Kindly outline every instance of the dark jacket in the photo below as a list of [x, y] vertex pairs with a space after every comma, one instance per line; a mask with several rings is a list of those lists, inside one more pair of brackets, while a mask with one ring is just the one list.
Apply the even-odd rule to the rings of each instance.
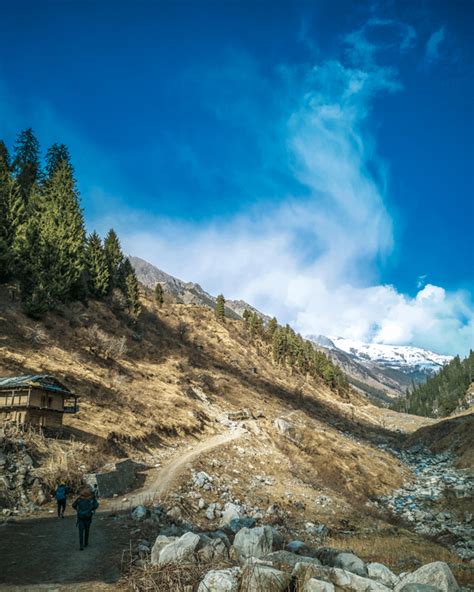
[[73, 502], [72, 507], [77, 511], [77, 520], [91, 520], [94, 513], [99, 506], [99, 504], [94, 496], [92, 494], [89, 496], [80, 496]]

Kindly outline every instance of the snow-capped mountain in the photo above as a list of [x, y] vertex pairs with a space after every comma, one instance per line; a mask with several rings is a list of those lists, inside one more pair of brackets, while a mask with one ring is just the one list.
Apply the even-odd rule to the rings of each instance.
[[451, 360], [452, 356], [438, 354], [421, 348], [409, 346], [378, 344], [369, 344], [354, 340], [338, 337], [330, 337], [330, 340], [335, 347], [352, 355], [361, 360], [370, 360], [392, 368], [403, 370], [407, 368], [411, 370], [416, 369], [420, 370], [437, 371], [445, 364]]
[[451, 356], [441, 355], [418, 347], [378, 344], [371, 344], [339, 337], [330, 337], [319, 335], [306, 336], [326, 352], [332, 360], [342, 368], [347, 375], [350, 382], [355, 388], [371, 397], [375, 401], [387, 403], [391, 399], [403, 395], [407, 388], [411, 388], [412, 384], [425, 382], [427, 378], [438, 371], [443, 365], [451, 360]]

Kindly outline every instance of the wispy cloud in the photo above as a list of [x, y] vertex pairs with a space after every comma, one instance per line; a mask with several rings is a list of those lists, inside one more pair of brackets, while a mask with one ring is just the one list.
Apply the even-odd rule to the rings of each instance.
[[425, 52], [425, 62], [428, 66], [439, 60], [440, 56], [440, 47], [445, 38], [445, 27], [442, 27], [436, 31], [432, 33], [427, 42]]

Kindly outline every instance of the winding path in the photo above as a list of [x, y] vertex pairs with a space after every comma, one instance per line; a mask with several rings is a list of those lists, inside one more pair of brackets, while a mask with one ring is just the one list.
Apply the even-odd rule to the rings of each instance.
[[53, 513], [29, 519], [21, 519], [3, 524], [0, 528], [0, 592], [93, 592], [117, 590], [117, 584], [121, 571], [121, 561], [129, 561], [129, 532], [124, 523], [115, 519], [114, 514], [118, 511], [128, 511], [130, 507], [151, 502], [164, 496], [184, 470], [201, 455], [241, 437], [246, 433], [241, 427], [215, 436], [194, 445], [192, 449], [174, 456], [158, 473], [152, 483], [142, 490], [127, 496], [126, 502], [112, 500], [103, 502], [93, 522], [91, 530], [91, 542], [88, 548], [82, 552], [78, 551], [78, 537], [75, 525], [75, 513], [69, 506], [64, 520], [59, 520]]

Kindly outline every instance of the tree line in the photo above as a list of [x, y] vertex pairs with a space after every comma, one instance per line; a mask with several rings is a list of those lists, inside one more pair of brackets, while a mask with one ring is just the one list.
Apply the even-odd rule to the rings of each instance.
[[[276, 364], [289, 367], [291, 371], [295, 371], [303, 375], [309, 375], [314, 378], [322, 379], [332, 389], [342, 392], [347, 391], [349, 387], [347, 379], [342, 370], [331, 361], [325, 353], [316, 349], [313, 343], [295, 332], [289, 325], [281, 326], [275, 317], [265, 323], [260, 315], [253, 311], [246, 309], [243, 314], [245, 324], [250, 340], [254, 342], [259, 341], [267, 345], [273, 360]], [[221, 294], [216, 298], [215, 313], [218, 321], [225, 321], [225, 297]]]
[[458, 355], [435, 375], [431, 377], [423, 384], [416, 386], [406, 392], [406, 396], [396, 401], [393, 406], [395, 410], [417, 415], [432, 417], [445, 417], [461, 407], [465, 398], [467, 390], [474, 377], [474, 352], [471, 350], [468, 356], [462, 361]]
[[69, 151], [66, 145], [54, 143], [41, 159], [40, 145], [33, 131], [29, 128], [19, 133], [11, 155], [4, 141], [0, 141], [0, 283], [12, 282], [16, 284], [26, 313], [35, 318], [39, 318], [59, 304], [79, 300], [121, 297], [132, 316], [136, 318], [140, 311], [138, 280], [129, 261], [123, 254], [117, 234], [111, 229], [103, 241], [95, 231], [88, 237]]

